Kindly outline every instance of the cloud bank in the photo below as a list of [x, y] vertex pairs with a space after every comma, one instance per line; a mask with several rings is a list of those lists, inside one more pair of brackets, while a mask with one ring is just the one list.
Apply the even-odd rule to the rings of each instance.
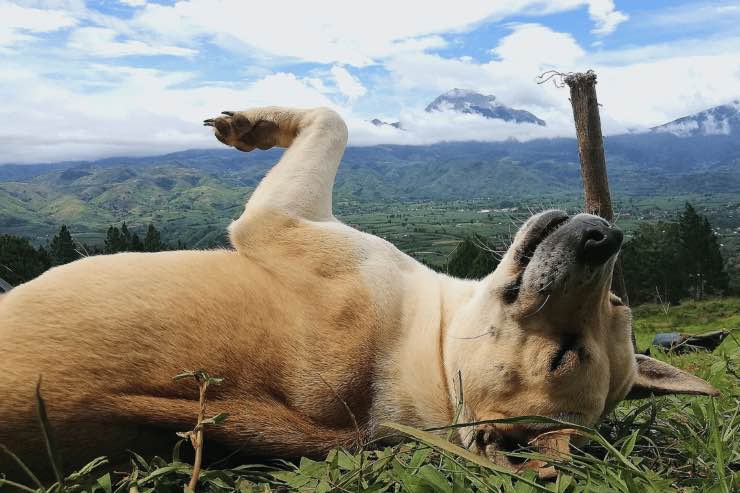
[[[437, 2], [294, 2], [287, 6], [231, 0], [185, 0], [166, 5], [139, 0], [124, 0], [111, 10], [98, 10], [76, 0], [0, 1], [0, 120], [0, 162], [31, 162], [94, 158], [113, 155], [140, 155], [219, 145], [199, 122], [221, 110], [260, 105], [329, 106], [341, 113], [349, 124], [351, 145], [394, 144], [423, 144], [440, 141], [526, 139], [574, 135], [567, 89], [536, 83], [536, 76], [547, 70], [571, 71], [592, 68], [599, 74], [598, 90], [605, 133], [644, 129], [737, 98], [740, 85], [740, 39], [732, 29], [699, 38], [609, 48], [609, 38], [633, 23], [658, 27], [667, 23], [658, 14], [647, 20], [619, 10], [612, 1], [540, 0], [510, 2], [464, 1], [448, 4]], [[530, 111], [547, 122], [547, 127], [509, 123], [447, 112], [424, 113], [424, 105], [453, 86], [490, 94], [509, 106]], [[546, 16], [565, 13], [584, 22], [591, 44], [571, 30], [544, 24]], [[486, 42], [476, 41], [475, 32], [493, 25], [500, 34]], [[371, 125], [369, 119], [401, 120], [404, 130]], [[675, 20], [688, 17], [675, 7], [663, 15]], [[740, 9], [724, 8], [723, 13], [740, 17]], [[708, 7], [701, 11], [710, 18], [716, 12]]]

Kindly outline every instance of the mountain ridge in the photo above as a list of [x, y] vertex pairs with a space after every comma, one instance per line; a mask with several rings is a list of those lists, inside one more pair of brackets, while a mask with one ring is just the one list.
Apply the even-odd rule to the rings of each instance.
[[528, 123], [545, 126], [546, 122], [528, 111], [512, 108], [498, 101], [494, 95], [485, 95], [471, 90], [455, 88], [439, 96], [425, 107], [425, 112], [450, 110], [466, 114], [477, 114], [489, 119], [500, 119], [504, 121], [518, 123]]
[[[47, 239], [64, 222], [82, 233], [104, 230], [108, 225], [125, 221], [135, 224], [155, 223], [170, 235], [189, 234], [181, 239], [191, 245], [193, 237], [208, 238], [212, 231], [223, 231], [229, 222], [240, 214], [246, 197], [281, 156], [283, 149], [246, 153], [227, 148], [186, 150], [161, 156], [137, 158], [108, 158], [97, 161], [35, 166], [30, 174], [24, 165], [0, 166], [0, 232]], [[334, 198], [339, 210], [353, 210], [360, 204], [481, 199], [492, 205], [525, 201], [556, 202], [575, 198], [583, 194], [576, 140], [562, 138], [520, 142], [449, 142], [424, 146], [386, 145], [347, 148], [336, 180]], [[648, 133], [607, 137], [605, 143], [611, 189], [616, 197], [672, 197], [689, 194], [726, 194], [740, 196], [740, 139], [719, 135], [680, 138], [668, 133]]]
[[740, 99], [735, 99], [729, 103], [709, 108], [671, 121], [651, 128], [652, 132], [670, 133], [679, 137], [719, 135], [733, 135], [740, 136]]

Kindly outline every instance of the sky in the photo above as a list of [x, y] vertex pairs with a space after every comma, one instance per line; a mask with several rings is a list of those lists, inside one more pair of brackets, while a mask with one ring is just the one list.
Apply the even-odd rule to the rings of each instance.
[[[447, 140], [493, 140], [574, 135], [567, 89], [551, 83], [537, 84], [537, 76], [550, 69], [562, 72], [596, 70], [603, 128], [606, 134], [639, 131], [740, 97], [740, 1], [498, 0], [371, 0], [257, 2], [252, 0], [0, 0], [0, 163], [47, 162], [117, 156], [151, 155], [191, 148], [220, 146], [200, 121], [224, 111], [271, 104], [298, 107], [330, 106], [343, 115], [350, 129], [350, 145], [421, 144]], [[423, 108], [438, 95], [456, 87], [495, 95], [498, 101], [514, 108], [527, 110], [548, 122], [546, 127], [504, 122], [448, 112], [426, 113]], [[374, 126], [368, 121], [376, 117], [390, 122], [400, 120], [406, 130]]]

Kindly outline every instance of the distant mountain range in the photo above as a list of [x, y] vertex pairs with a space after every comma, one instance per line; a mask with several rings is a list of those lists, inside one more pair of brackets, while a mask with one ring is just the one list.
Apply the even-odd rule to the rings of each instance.
[[527, 111], [512, 108], [497, 101], [495, 95], [484, 95], [474, 91], [455, 88], [439, 96], [424, 109], [428, 112], [450, 110], [467, 114], [477, 114], [490, 119], [497, 119], [517, 123], [530, 123], [545, 126], [546, 122]]
[[740, 137], [740, 100], [736, 100], [731, 103], [710, 108], [700, 112], [674, 120], [668, 123], [652, 128], [651, 131], [670, 133], [680, 137], [718, 135], [732, 135]]
[[[47, 239], [63, 222], [73, 227], [81, 239], [104, 231], [108, 225], [126, 220], [135, 226], [154, 221], [171, 239], [181, 239], [190, 245], [203, 246], [223, 232], [227, 224], [242, 211], [245, 198], [282, 154], [278, 149], [247, 154], [231, 149], [188, 150], [161, 156], [134, 158], [128, 157], [46, 164], [0, 166], [0, 232]], [[577, 146], [575, 139], [559, 138], [518, 142], [514, 140], [499, 142], [452, 142], [421, 146], [385, 145], [347, 148], [337, 178], [334, 197], [340, 210], [355, 210], [356, 204], [388, 203], [423, 200], [485, 199], [493, 206], [532, 200], [542, 203], [571, 200], [582, 193]], [[612, 136], [605, 139], [610, 185], [617, 200], [630, 197], [725, 196], [734, 204], [740, 196], [740, 141], [737, 122], [737, 102], [688, 116], [647, 132]]]
[[[497, 101], [495, 95], [484, 95], [474, 91], [455, 88], [439, 96], [426, 106], [425, 111], [430, 113], [437, 111], [453, 111], [465, 114], [476, 114], [488, 119], [496, 119], [514, 123], [528, 123], [545, 126], [546, 122], [528, 111], [511, 108]], [[400, 121], [387, 122], [378, 118], [374, 118], [369, 122], [378, 127], [390, 126], [401, 130], [405, 129]]]
[[[205, 246], [223, 232], [230, 221], [241, 213], [245, 199], [281, 155], [281, 149], [245, 154], [231, 149], [189, 150], [162, 156], [135, 158], [112, 158], [90, 162], [72, 162], [49, 165], [0, 165], [0, 232], [47, 239], [65, 222], [84, 239], [86, 234], [99, 235], [108, 225], [125, 221], [137, 227], [154, 221], [170, 239], [179, 239], [195, 246]], [[356, 205], [431, 200], [484, 199], [493, 206], [507, 207], [526, 201], [537, 203], [560, 203], [570, 201], [583, 194], [575, 139], [544, 139], [525, 142], [463, 142], [416, 146], [385, 145], [347, 148], [336, 180], [335, 199], [339, 212], [356, 210]], [[608, 137], [605, 142], [611, 188], [617, 201], [633, 197], [675, 197], [702, 194], [740, 197], [740, 139], [724, 135], [678, 137], [669, 133], [652, 132]]]

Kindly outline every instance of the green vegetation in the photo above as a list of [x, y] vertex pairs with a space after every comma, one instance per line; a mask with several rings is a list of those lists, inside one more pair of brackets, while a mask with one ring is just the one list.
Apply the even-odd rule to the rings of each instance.
[[[383, 146], [347, 148], [334, 188], [335, 210], [345, 221], [384, 232], [389, 215], [405, 215], [407, 226], [391, 219], [403, 251], [427, 251], [434, 243], [477, 233], [489, 238], [508, 234], [509, 217], [495, 212], [490, 219], [477, 211], [520, 208], [514, 216], [552, 206], [575, 208], [581, 204], [582, 191], [576, 143], [571, 138], [524, 142], [444, 143], [426, 146]], [[227, 224], [241, 213], [245, 199], [279, 157], [280, 150], [246, 154], [226, 149], [187, 151], [163, 156], [109, 159], [92, 162], [0, 167], [0, 233], [30, 237], [35, 245], [46, 243], [62, 224], [66, 223], [77, 240], [89, 244], [102, 243], [108, 225], [126, 223], [133, 229], [156, 223], [165, 238], [199, 248], [222, 241]], [[687, 201], [697, 205], [699, 213], [707, 215], [730, 250], [739, 251], [740, 142], [737, 138], [677, 138], [668, 134], [638, 134], [607, 138], [609, 176], [620, 224], [630, 231], [637, 220], [659, 220], [671, 215]]]
[[446, 264], [438, 268], [455, 277], [473, 279], [481, 279], [493, 271], [498, 265], [499, 259], [503, 252], [495, 250], [497, 247], [484, 238], [479, 235], [474, 234], [458, 243], [457, 248], [448, 256]]
[[[713, 208], [703, 207], [705, 213], [699, 213], [693, 205], [685, 202], [683, 213], [661, 210], [657, 220], [649, 220], [648, 212], [636, 208], [636, 221], [630, 213], [619, 220], [619, 226], [626, 230], [628, 239], [622, 253], [630, 301], [633, 305], [645, 302], [673, 302], [690, 295], [698, 299], [707, 294], [726, 294], [737, 292], [740, 287], [740, 240], [733, 230], [722, 236], [722, 228], [713, 227], [709, 220], [723, 221]], [[531, 213], [532, 209], [513, 207], [498, 209], [483, 208], [484, 201], [459, 201], [450, 203], [429, 203], [370, 205], [338, 204], [338, 216], [350, 225], [389, 240], [402, 250], [439, 271], [463, 278], [482, 278], [496, 267], [516, 231]], [[19, 252], [17, 245], [30, 241], [9, 235], [2, 235], [8, 243], [0, 252], [0, 264], [6, 274], [15, 270], [15, 284], [29, 280], [44, 271], [32, 266], [50, 255], [51, 265], [59, 265], [76, 259], [83, 255], [129, 251], [156, 251], [187, 247], [179, 239], [172, 247], [163, 241], [159, 230], [151, 223], [139, 234], [124, 222], [119, 226], [109, 226], [103, 239], [96, 244], [83, 243], [80, 239], [90, 235], [71, 233], [65, 224], [46, 246], [40, 246], [37, 253], [27, 249]], [[225, 246], [225, 232], [208, 235], [211, 239], [204, 247]], [[15, 259], [16, 255], [31, 255], [27, 262]], [[549, 205], [573, 210], [570, 203]]]
[[662, 300], [674, 303], [689, 295], [699, 300], [707, 294], [724, 294], [728, 287], [728, 277], [717, 238], [707, 218], [698, 214], [693, 206], [687, 203], [677, 222], [659, 221], [655, 223], [644, 222], [640, 224], [632, 239], [626, 244], [621, 255], [623, 260], [626, 284], [630, 302], [634, 304], [654, 300], [658, 303]]
[[80, 258], [80, 254], [74, 241], [66, 225], [62, 225], [58, 234], [54, 236], [50, 244], [50, 253], [53, 265], [62, 265], [71, 262]]
[[28, 239], [9, 235], [0, 235], [0, 276], [12, 285], [16, 285], [27, 281], [39, 275], [48, 269], [51, 264], [48, 252], [41, 246], [37, 251]]
[[[62, 225], [57, 234], [53, 236], [48, 245], [35, 248], [28, 239], [6, 234], [0, 235], [0, 276], [12, 285], [17, 285], [31, 280], [52, 266], [67, 264], [85, 256], [126, 252], [154, 252], [173, 249], [168, 244], [162, 241], [160, 233], [152, 223], [148, 225], [143, 242], [136, 231], [131, 231], [124, 221], [121, 227], [109, 226], [103, 245], [90, 245], [80, 242], [72, 236], [67, 225]], [[178, 242], [175, 248], [182, 249], [186, 246]]]
[[238, 216], [251, 189], [197, 170], [181, 169], [174, 166], [155, 166], [141, 169], [123, 167], [59, 172], [41, 175], [28, 182], [0, 182], [0, 233], [29, 237], [34, 244], [46, 244], [58, 230], [60, 224], [66, 224], [76, 240], [89, 245], [103, 244], [108, 226], [126, 222], [131, 229], [141, 230], [153, 223], [173, 242], [179, 240], [192, 246], [207, 247], [211, 241], [221, 237], [231, 219]]
[[[211, 492], [294, 491], [455, 492], [478, 491], [507, 492], [638, 492], [731, 492], [740, 489], [740, 445], [736, 439], [740, 430], [740, 342], [735, 333], [713, 353], [701, 352], [678, 356], [653, 350], [653, 355], [705, 378], [722, 391], [722, 396], [715, 398], [683, 396], [624, 402], [601, 423], [597, 430], [581, 429], [581, 433], [592, 438], [588, 446], [575, 452], [571, 460], [554, 462], [560, 473], [557, 481], [537, 480], [532, 472], [513, 473], [476, 458], [441, 439], [418, 430], [401, 427], [408, 441], [399, 445], [373, 450], [370, 445], [361, 454], [335, 449], [322, 461], [303, 459], [296, 463], [243, 464], [237, 465], [222, 461], [205, 467], [200, 473], [196, 491]], [[191, 481], [193, 470], [190, 459], [186, 457], [182, 441], [170, 457], [147, 460], [132, 452], [129, 467], [111, 472], [101, 457], [64, 480], [64, 492], [180, 492]], [[679, 306], [643, 305], [634, 310], [634, 327], [640, 347], [646, 346], [656, 332], [667, 330], [694, 333], [740, 326], [740, 297], [686, 302]], [[20, 491], [35, 492], [39, 487], [30, 476]], [[510, 455], [527, 459], [542, 458], [536, 454], [521, 450]], [[10, 490], [7, 484], [0, 487], [0, 491]], [[197, 407], [194, 402], [194, 424], [196, 420]], [[55, 485], [48, 491], [58, 491]]]

